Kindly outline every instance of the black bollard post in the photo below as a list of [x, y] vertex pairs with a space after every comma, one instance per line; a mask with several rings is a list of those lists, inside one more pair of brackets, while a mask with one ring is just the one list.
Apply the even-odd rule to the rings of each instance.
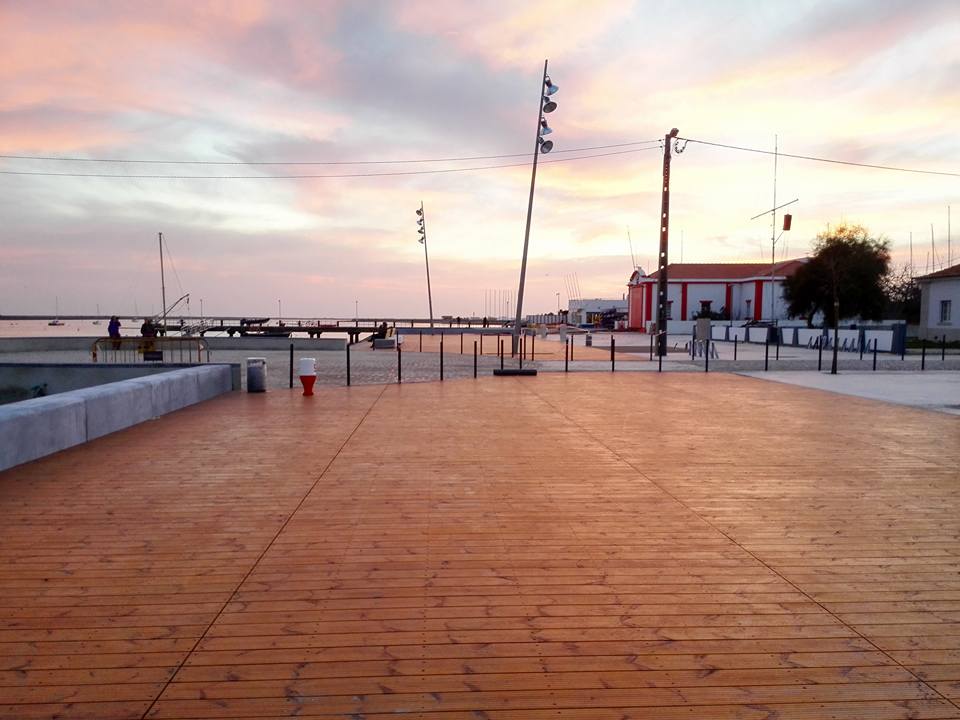
[[705, 345], [705, 351], [704, 355], [705, 359], [705, 372], [709, 372], [710, 343], [710, 339], [708, 338], [704, 341]]
[[944, 333], [941, 343], [941, 362], [945, 362], [946, 339], [946, 333]]
[[402, 366], [401, 357], [402, 353], [400, 343], [397, 343], [397, 382], [399, 385], [402, 381], [401, 364]]
[[524, 356], [525, 353], [526, 337], [522, 335], [520, 342], [518, 350], [519, 362], [519, 368], [522, 369]]
[[925, 363], [926, 343], [926, 339], [923, 339], [922, 342], [921, 365], [921, 371], [925, 370]]
[[[666, 353], [660, 353], [658, 350], [658, 372], [662, 372], [663, 355]], [[659, 342], [658, 345], [659, 347]]]
[[[863, 360], [864, 352], [864, 344], [866, 344], [862, 341], [858, 344], [860, 344], [860, 358], [861, 362]], [[865, 336], [864, 339], [865, 341]]]
[[348, 387], [351, 385], [351, 368], [350, 345], [349, 341], [346, 347], [346, 383]]
[[735, 335], [734, 342], [734, 361], [738, 360], [737, 359], [738, 347], [738, 336]]
[[650, 344], [649, 359], [652, 363], [653, 359], [653, 336], [651, 333], [650, 340]]
[[419, 352], [422, 352], [422, 341], [423, 333], [421, 329], [418, 333], [419, 337]]
[[901, 339], [901, 351], [900, 355], [901, 357], [901, 361], [905, 361], [906, 339], [906, 333], [904, 332]]
[[570, 360], [573, 361], [574, 357], [574, 338], [571, 334], [570, 339]]
[[477, 378], [478, 364], [478, 352], [477, 354], [478, 346], [476, 339], [474, 342], [474, 355], [473, 353], [474, 360], [473, 375], [475, 379]]
[[460, 353], [462, 356], [463, 352], [463, 334], [461, 331], [460, 336]]
[[777, 333], [776, 343], [775, 360], [779, 361], [780, 342], [780, 338], [779, 331], [776, 331]]
[[822, 370], [822, 364], [823, 342], [823, 336], [818, 337], [818, 372]]
[[533, 361], [535, 360], [535, 337], [537, 336], [533, 335], [535, 336], [531, 336], [531, 353], [530, 360]]
[[292, 390], [293, 387], [294, 369], [293, 370], [294, 362], [294, 344], [290, 342], [289, 349], [289, 386]]
[[440, 336], [440, 381], [443, 381], [444, 377], [444, 337], [442, 333]]
[[876, 337], [874, 341], [873, 354], [873, 370], [875, 373], [877, 366], [877, 362], [878, 340]]
[[615, 372], [615, 339], [611, 334], [611, 345], [610, 352], [611, 368], [611, 372]]
[[570, 340], [569, 338], [565, 340], [565, 372], [569, 372], [569, 354]]
[[500, 368], [502, 371], [504, 368], [504, 352], [503, 341], [499, 339]]
[[764, 371], [768, 371], [769, 367], [769, 337], [765, 344], [765, 364]]

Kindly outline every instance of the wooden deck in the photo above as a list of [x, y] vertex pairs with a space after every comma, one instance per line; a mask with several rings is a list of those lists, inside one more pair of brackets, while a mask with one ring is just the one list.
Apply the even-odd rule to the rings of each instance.
[[0, 718], [417, 718], [422, 720], [827, 719], [960, 718], [960, 418], [727, 375], [604, 374], [323, 389], [312, 399], [287, 391], [223, 397], [0, 475]]

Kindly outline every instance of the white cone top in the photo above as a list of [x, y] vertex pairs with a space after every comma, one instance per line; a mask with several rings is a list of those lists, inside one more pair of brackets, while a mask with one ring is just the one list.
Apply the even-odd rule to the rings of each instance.
[[301, 376], [316, 375], [316, 358], [300, 358], [298, 366], [298, 375]]

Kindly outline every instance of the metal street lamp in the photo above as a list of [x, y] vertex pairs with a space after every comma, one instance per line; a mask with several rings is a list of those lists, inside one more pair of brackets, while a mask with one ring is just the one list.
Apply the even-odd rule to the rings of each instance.
[[419, 237], [417, 241], [424, 245], [426, 273], [428, 292], [428, 299], [430, 323], [430, 327], [434, 328], [434, 323], [432, 307], [432, 296], [430, 282], [427, 241], [424, 206], [422, 201], [420, 208], [416, 210]]
[[533, 153], [533, 163], [526, 221], [524, 243], [518, 293], [517, 298], [515, 323], [512, 339], [512, 354], [517, 354], [521, 330], [522, 308], [532, 213], [538, 157], [540, 153], [549, 153], [553, 148], [554, 143], [549, 140], [545, 140], [543, 136], [552, 132], [547, 123], [544, 115], [553, 112], [557, 107], [557, 103], [550, 98], [560, 89], [557, 85], [553, 83], [548, 73], [548, 60], [545, 60], [542, 82], [538, 92], [539, 97], [536, 130], [536, 138]]

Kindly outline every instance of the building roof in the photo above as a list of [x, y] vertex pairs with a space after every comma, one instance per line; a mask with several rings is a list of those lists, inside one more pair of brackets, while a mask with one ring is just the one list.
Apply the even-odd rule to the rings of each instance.
[[[760, 277], [769, 277], [771, 273], [771, 263], [670, 263], [667, 268], [668, 276], [671, 281], [692, 280], [741, 280]], [[783, 277], [791, 276], [807, 261], [807, 257], [777, 262], [773, 267], [773, 271], [776, 276]], [[656, 279], [660, 276], [658, 270], [645, 278]]]
[[960, 277], [960, 264], [956, 264], [933, 273], [918, 277], [917, 280], [925, 281], [926, 280], [931, 280], [943, 278], [949, 278]]

